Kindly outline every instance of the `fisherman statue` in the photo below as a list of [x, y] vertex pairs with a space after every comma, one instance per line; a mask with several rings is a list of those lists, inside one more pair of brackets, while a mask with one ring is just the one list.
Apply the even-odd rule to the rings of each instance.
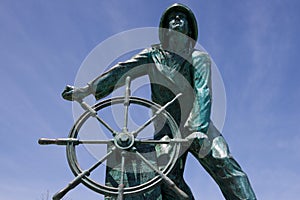
[[[195, 199], [183, 176], [188, 152], [192, 154], [215, 181], [218, 185], [225, 199], [230, 200], [252, 200], [256, 199], [247, 176], [235, 159], [231, 155], [227, 144], [224, 138], [211, 120], [212, 93], [211, 76], [211, 61], [210, 57], [206, 52], [195, 49], [195, 45], [198, 38], [198, 31], [196, 19], [191, 9], [184, 5], [176, 3], [167, 8], [162, 15], [159, 26], [159, 34], [160, 44], [156, 44], [149, 48], [143, 50], [127, 61], [119, 63], [114, 66], [109, 70], [96, 78], [83, 87], [75, 87], [67, 86], [62, 95], [64, 99], [71, 101], [78, 99], [82, 99], [89, 95], [94, 95], [97, 100], [101, 99], [112, 93], [114, 89], [124, 85], [126, 77], [129, 76], [133, 79], [146, 75], [148, 76], [151, 84], [151, 95], [152, 101], [158, 104], [163, 105], [174, 98], [177, 94], [183, 93], [178, 99], [166, 109], [175, 120], [183, 136], [194, 138], [189, 147], [182, 153], [168, 177], [183, 191], [188, 195], [189, 199]], [[136, 197], [129, 197], [124, 199], [159, 199], [168, 200], [181, 199], [174, 191], [169, 189], [168, 185], [163, 182], [151, 191]], [[163, 139], [168, 136], [168, 127], [158, 122], [155, 125], [157, 132], [154, 137], [159, 140]], [[113, 176], [115, 172], [108, 169], [106, 180], [106, 184], [113, 184], [107, 176]], [[111, 197], [106, 197], [106, 199], [114, 199]]]

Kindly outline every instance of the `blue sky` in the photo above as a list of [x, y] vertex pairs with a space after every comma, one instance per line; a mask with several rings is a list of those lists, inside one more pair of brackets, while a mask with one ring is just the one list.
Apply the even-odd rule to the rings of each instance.
[[[64, 148], [54, 146], [44, 147], [37, 144], [38, 137], [65, 137], [73, 123], [71, 103], [65, 101], [59, 96], [65, 85], [74, 83], [77, 72], [84, 59], [94, 47], [112, 35], [134, 28], [157, 26], [162, 12], [175, 1], [106, 1], [92, 1], [66, 0], [40, 1], [36, 0], [20, 1], [0, 0], [0, 83], [2, 90], [0, 124], [0, 157], [1, 163], [0, 198], [13, 200], [22, 199], [39, 199], [48, 189], [51, 195], [66, 185], [73, 177], [67, 165]], [[227, 112], [223, 134], [229, 144], [232, 153], [247, 173], [258, 198], [263, 200], [280, 199], [297, 199], [300, 191], [300, 175], [299, 171], [300, 159], [299, 149], [300, 143], [299, 113], [300, 85], [299, 77], [300, 73], [298, 56], [300, 43], [299, 36], [300, 4], [299, 0], [250, 0], [246, 1], [234, 0], [216, 0], [208, 1], [176, 1], [188, 5], [194, 12], [198, 21], [199, 31], [199, 42], [209, 53], [219, 68], [225, 85], [227, 100]], [[186, 168], [185, 177], [197, 199], [221, 200], [223, 198], [216, 185], [197, 162], [191, 157]], [[83, 186], [80, 186], [68, 194], [69, 199], [99, 199], [98, 195]]]

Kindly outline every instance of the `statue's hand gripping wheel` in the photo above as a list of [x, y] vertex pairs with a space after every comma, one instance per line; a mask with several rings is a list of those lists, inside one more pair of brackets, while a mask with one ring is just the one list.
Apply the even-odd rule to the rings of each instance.
[[[134, 196], [146, 192], [159, 185], [162, 181], [169, 185], [171, 189], [184, 199], [188, 199], [187, 195], [175, 185], [173, 181], [167, 176], [170, 172], [178, 159], [180, 153], [181, 145], [189, 142], [189, 139], [183, 139], [176, 123], [172, 117], [165, 109], [177, 99], [182, 94], [179, 94], [169, 102], [162, 106], [148, 100], [131, 96], [130, 87], [130, 77], [127, 77], [124, 97], [117, 97], [105, 100], [94, 105], [90, 106], [82, 100], [76, 100], [82, 107], [85, 111], [74, 124], [67, 138], [50, 139], [44, 138], [39, 139], [39, 144], [44, 145], [53, 144], [66, 146], [67, 157], [69, 165], [75, 177], [68, 185], [53, 196], [53, 200], [60, 199], [68, 192], [81, 183], [93, 190], [103, 195], [116, 197], [121, 200], [128, 196]], [[116, 180], [117, 186], [115, 187], [95, 181], [90, 176], [95, 169], [104, 164], [114, 154], [118, 154], [120, 161], [120, 177]], [[147, 181], [138, 185], [131, 186], [124, 182], [124, 177], [126, 173], [125, 162], [133, 157], [128, 154], [135, 154], [134, 158], [138, 160], [154, 172], [155, 176]], [[80, 166], [77, 158], [76, 147], [82, 144], [88, 145], [91, 144], [108, 145], [107, 153], [88, 169], [84, 169]], [[102, 140], [83, 140], [79, 139], [80, 131], [83, 125], [90, 118], [94, 118], [112, 134], [112, 139]], [[121, 131], [115, 131], [111, 126], [98, 116], [98, 111], [107, 107], [116, 105], [119, 104], [124, 104], [124, 125]], [[167, 133], [172, 137], [165, 137], [159, 140], [151, 139], [139, 139], [138, 134], [157, 119], [158, 116], [163, 117], [170, 129], [171, 133]], [[151, 109], [153, 113], [152, 117], [145, 122], [134, 131], [129, 131], [128, 127], [129, 105], [134, 104]], [[140, 150], [141, 145], [153, 146], [153, 149], [160, 145], [168, 145], [169, 153], [167, 161], [161, 166], [158, 164], [154, 164], [147, 159]]]

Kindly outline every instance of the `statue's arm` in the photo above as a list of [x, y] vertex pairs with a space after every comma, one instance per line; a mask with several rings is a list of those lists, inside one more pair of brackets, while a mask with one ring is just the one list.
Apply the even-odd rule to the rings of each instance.
[[153, 62], [148, 49], [146, 49], [141, 52], [125, 62], [121, 62], [112, 67], [110, 70], [102, 74], [93, 80], [89, 82], [86, 86], [80, 88], [76, 88], [71, 86], [66, 87], [62, 94], [63, 98], [67, 100], [72, 100], [81, 99], [91, 94], [93, 94], [97, 100], [98, 100], [108, 95], [115, 89], [124, 85], [126, 77], [129, 76], [133, 79], [147, 74], [150, 66], [148, 65]]
[[210, 121], [211, 107], [212, 103], [211, 86], [211, 62], [210, 58], [208, 54], [203, 52], [194, 52], [193, 55], [194, 77], [193, 76], [194, 86], [195, 98], [193, 106], [186, 124], [191, 132], [198, 132], [207, 133]]
[[151, 61], [151, 59], [149, 55], [149, 51], [150, 50], [146, 49], [141, 52], [125, 62], [121, 62], [117, 64], [108, 71], [104, 73], [92, 81], [88, 84], [91, 88], [91, 90], [97, 100], [102, 98], [106, 96], [112, 92], [115, 89], [124, 85], [126, 77], [129, 76], [133, 79], [147, 74], [149, 69], [149, 65], [148, 65]]

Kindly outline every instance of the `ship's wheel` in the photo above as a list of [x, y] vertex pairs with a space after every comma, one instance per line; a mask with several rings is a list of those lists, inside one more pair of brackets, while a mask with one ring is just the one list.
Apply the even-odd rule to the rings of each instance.
[[[176, 100], [182, 94], [178, 94], [170, 101], [162, 106], [148, 100], [131, 96], [130, 87], [130, 77], [126, 77], [125, 92], [124, 97], [117, 97], [105, 100], [94, 105], [90, 106], [82, 100], [78, 101], [85, 111], [74, 124], [67, 138], [61, 138], [53, 139], [43, 138], [39, 139], [39, 144], [44, 145], [51, 144], [62, 145], [66, 146], [67, 159], [70, 167], [75, 177], [68, 185], [53, 196], [54, 200], [60, 199], [68, 192], [81, 183], [95, 192], [118, 199], [124, 199], [145, 193], [153, 188], [163, 182], [169, 186], [181, 198], [188, 199], [187, 195], [175, 185], [173, 181], [168, 176], [175, 164], [180, 154], [181, 146], [190, 140], [182, 138], [178, 127], [174, 119], [165, 109]], [[82, 145], [105, 145], [106, 152], [85, 170], [79, 162], [77, 150]], [[85, 123], [91, 118], [95, 118], [105, 130], [111, 134], [111, 138], [102, 140], [98, 139], [81, 139], [81, 130]], [[121, 130], [116, 130], [104, 120], [100, 117], [100, 111], [111, 106], [120, 106], [121, 104], [124, 108], [124, 123]], [[129, 130], [128, 122], [129, 116], [129, 106], [137, 105], [146, 108], [154, 114], [135, 130]], [[130, 184], [130, 177], [126, 177], [128, 170], [127, 163], [134, 161], [143, 166], [140, 170], [146, 169], [148, 171], [144, 173], [153, 174], [145, 181], [141, 181], [136, 184]], [[145, 138], [139, 137], [140, 132], [147, 130], [145, 129], [157, 120], [163, 120], [169, 131], [165, 137], [156, 137], [154, 132], [152, 138]], [[107, 170], [115, 167], [118, 175], [113, 178], [114, 184], [103, 183], [96, 180], [91, 175], [95, 170], [105, 164]], [[150, 153], [144, 150], [147, 149], [153, 150], [151, 160], [148, 155]], [[112, 158], [114, 161], [114, 166], [108, 166]], [[161, 149], [169, 151], [160, 153]], [[138, 172], [131, 169], [130, 173]], [[160, 162], [160, 156], [165, 158]], [[144, 174], [142, 170], [137, 173]], [[103, 177], [108, 175], [107, 171]], [[161, 155], [166, 152], [168, 155]]]

